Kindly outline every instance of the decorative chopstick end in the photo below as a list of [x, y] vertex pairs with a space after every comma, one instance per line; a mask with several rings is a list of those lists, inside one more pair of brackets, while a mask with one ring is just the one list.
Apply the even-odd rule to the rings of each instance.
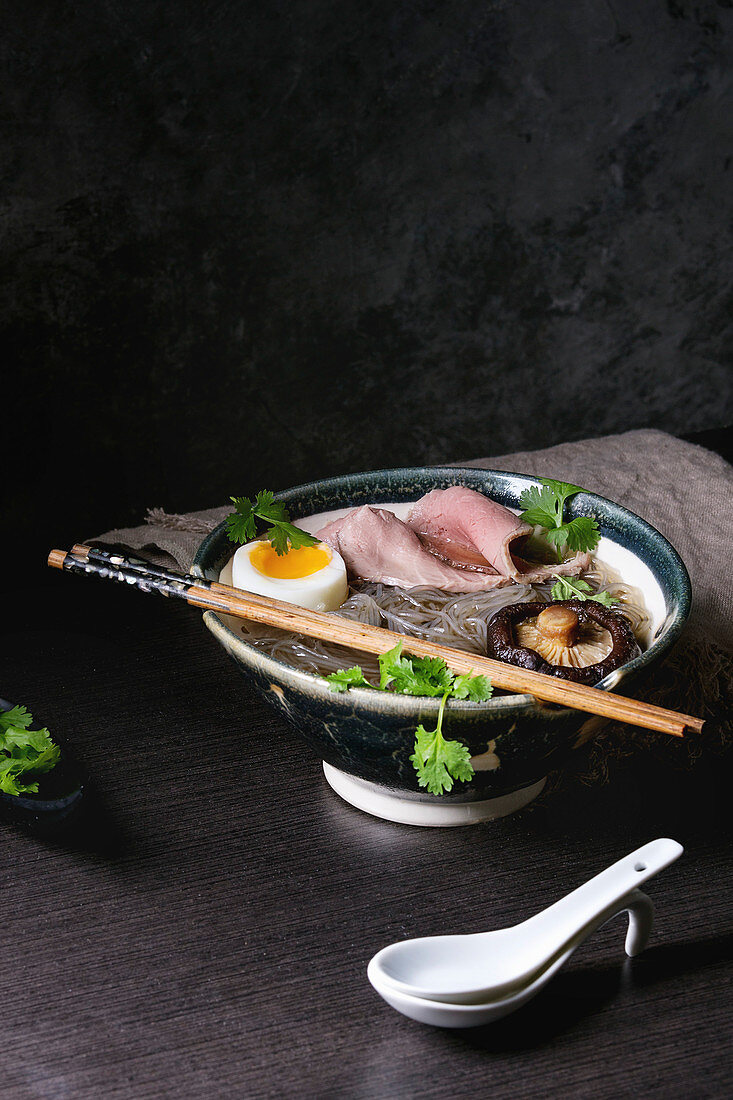
[[54, 549], [49, 552], [47, 563], [50, 567], [54, 568], [63, 569], [65, 560], [67, 555], [66, 551]]

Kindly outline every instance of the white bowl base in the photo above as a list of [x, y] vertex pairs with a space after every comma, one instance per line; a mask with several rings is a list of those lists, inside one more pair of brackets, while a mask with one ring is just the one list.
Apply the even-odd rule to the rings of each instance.
[[528, 804], [542, 792], [546, 782], [546, 777], [525, 788], [486, 800], [462, 803], [440, 803], [437, 798], [423, 802], [404, 797], [390, 788], [349, 775], [324, 762], [323, 769], [327, 782], [338, 795], [354, 807], [381, 819], [402, 824], [431, 827], [451, 827], [468, 825], [501, 818], [519, 810]]

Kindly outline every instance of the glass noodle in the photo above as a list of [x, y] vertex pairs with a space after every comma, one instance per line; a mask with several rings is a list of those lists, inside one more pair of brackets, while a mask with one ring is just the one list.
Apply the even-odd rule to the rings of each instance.
[[[506, 605], [522, 602], [550, 602], [552, 583], [532, 585], [511, 585], [483, 593], [458, 594], [427, 587], [404, 590], [379, 583], [359, 581], [351, 585], [349, 598], [334, 614], [371, 625], [383, 627], [407, 636], [416, 636], [468, 652], [485, 654], [488, 623], [496, 612]], [[236, 628], [248, 643], [300, 670], [323, 675], [359, 663], [368, 679], [378, 680], [378, 665], [375, 657], [328, 643], [257, 624], [236, 622]], [[639, 590], [623, 582], [616, 572], [602, 562], [594, 562], [591, 569], [582, 574], [595, 592], [606, 591], [620, 600], [613, 608], [627, 617], [640, 643], [644, 647], [651, 620]]]

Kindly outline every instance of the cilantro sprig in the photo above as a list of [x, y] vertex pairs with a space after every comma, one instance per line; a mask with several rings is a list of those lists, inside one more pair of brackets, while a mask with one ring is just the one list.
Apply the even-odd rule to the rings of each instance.
[[593, 551], [598, 544], [600, 533], [597, 523], [592, 517], [580, 516], [565, 523], [563, 516], [565, 501], [583, 490], [578, 486], [550, 479], [540, 479], [541, 487], [533, 486], [521, 493], [520, 502], [524, 510], [520, 517], [525, 523], [545, 528], [548, 541], [553, 545], [560, 562], [565, 552]]
[[574, 578], [560, 577], [552, 587], [551, 594], [553, 600], [577, 599], [581, 601], [591, 600], [600, 603], [607, 608], [620, 601], [618, 597], [612, 596], [609, 592], [605, 591], [592, 594], [592, 586], [582, 578]]
[[373, 687], [377, 690], [390, 691], [417, 696], [442, 697], [435, 730], [427, 730], [422, 724], [417, 727], [413, 754], [410, 758], [418, 777], [418, 785], [437, 795], [451, 790], [455, 780], [468, 781], [474, 774], [468, 748], [459, 741], [444, 739], [442, 732], [443, 715], [448, 698], [467, 699], [478, 702], [491, 698], [493, 688], [487, 677], [481, 675], [453, 674], [441, 658], [433, 657], [403, 656], [403, 643], [399, 642], [394, 648], [379, 657], [380, 679], [379, 685], [371, 685], [359, 665], [340, 670], [325, 677], [332, 691], [343, 692], [352, 687]]
[[454, 780], [469, 781], [474, 775], [468, 747], [459, 741], [444, 739], [442, 732], [442, 723], [446, 702], [450, 693], [446, 692], [442, 698], [435, 730], [428, 730], [421, 724], [417, 726], [414, 751], [410, 759], [417, 773], [419, 786], [425, 788], [434, 795], [439, 795], [452, 789]]
[[325, 677], [332, 691], [344, 692], [350, 687], [368, 687], [384, 691], [389, 690], [399, 693], [417, 696], [437, 697], [447, 693], [450, 697], [475, 701], [485, 701], [491, 697], [493, 687], [486, 676], [467, 674], [453, 674], [443, 660], [438, 657], [404, 656], [403, 651], [403, 642], [399, 641], [394, 648], [379, 656], [380, 680], [379, 685], [373, 685], [365, 676], [359, 665], [332, 673]]
[[441, 658], [419, 657], [406, 658], [402, 653], [403, 643], [399, 642], [394, 648], [379, 657], [380, 675], [380, 690], [390, 689], [398, 693], [420, 696], [436, 697], [450, 691], [453, 677], [445, 662]]
[[269, 541], [280, 557], [292, 549], [315, 545], [318, 541], [314, 536], [290, 523], [288, 511], [282, 502], [276, 501], [271, 491], [260, 491], [253, 502], [247, 497], [230, 497], [235, 507], [235, 511], [226, 517], [227, 534], [231, 541], [243, 544], [253, 540], [256, 536], [257, 520], [261, 520], [272, 525], [264, 532], [263, 539]]
[[26, 729], [32, 724], [32, 716], [25, 706], [16, 706], [8, 710], [0, 712], [0, 732], [4, 733], [12, 727], [22, 729]]
[[54, 767], [60, 758], [60, 748], [52, 740], [47, 728], [34, 730], [30, 729], [33, 719], [26, 707], [16, 706], [11, 709], [0, 713], [0, 791], [13, 796], [38, 792], [38, 781], [21, 780], [22, 775], [46, 773]]

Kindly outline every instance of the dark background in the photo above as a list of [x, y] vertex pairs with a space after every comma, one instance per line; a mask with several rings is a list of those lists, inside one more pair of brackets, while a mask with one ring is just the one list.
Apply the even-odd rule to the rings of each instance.
[[140, 519], [150, 504], [176, 511], [223, 503], [228, 495], [361, 468], [457, 460], [647, 425], [686, 435], [731, 423], [733, 15], [730, 0], [682, 0], [375, 2], [296, 0], [275, 3], [138, 0], [8, 4], [0, 46], [4, 76], [0, 306], [3, 369], [3, 539], [41, 558], [46, 548]]

